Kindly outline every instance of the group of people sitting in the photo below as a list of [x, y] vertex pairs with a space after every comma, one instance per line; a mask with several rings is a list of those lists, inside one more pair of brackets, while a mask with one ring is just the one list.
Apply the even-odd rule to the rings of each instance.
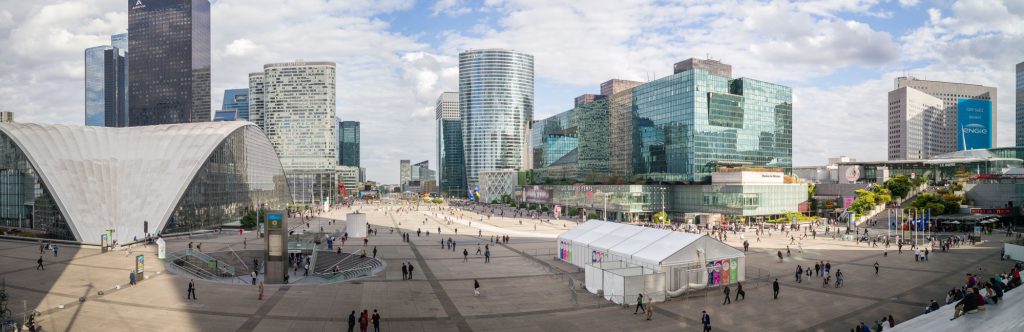
[[[963, 287], [951, 290], [947, 295], [946, 300], [947, 304], [955, 303], [954, 317], [951, 320], [955, 319], [967, 313], [972, 313], [978, 310], [984, 310], [988, 304], [994, 305], [998, 303], [1005, 292], [1020, 286], [1021, 282], [1020, 272], [1023, 267], [1021, 263], [1017, 263], [1009, 272], [1000, 273], [986, 281], [981, 279], [976, 275], [968, 273], [966, 281]], [[925, 314], [938, 309], [938, 305], [934, 300], [927, 308]]]

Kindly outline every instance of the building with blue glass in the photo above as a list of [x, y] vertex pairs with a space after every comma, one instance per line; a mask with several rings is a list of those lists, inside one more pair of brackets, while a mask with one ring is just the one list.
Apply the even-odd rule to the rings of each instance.
[[249, 92], [248, 88], [242, 88], [238, 89], [225, 89], [221, 109], [224, 111], [233, 110], [237, 111], [237, 119], [250, 121], [249, 104]]
[[[792, 88], [749, 78], [732, 78], [724, 75], [732, 71], [712, 70], [702, 66], [676, 67], [677, 73], [638, 86], [633, 89], [633, 130], [636, 134], [633, 168], [635, 175], [647, 181], [678, 183], [707, 183], [710, 179], [710, 175], [720, 167], [763, 167], [780, 168], [788, 173], [792, 166]], [[719, 63], [713, 60], [703, 60], [702, 63]]]
[[338, 134], [338, 145], [339, 149], [338, 156], [338, 165], [360, 167], [360, 122], [356, 121], [339, 121], [337, 130]]
[[127, 34], [111, 35], [111, 45], [106, 45], [89, 48], [85, 50], [85, 125], [90, 126], [125, 127], [128, 123], [128, 83]]
[[440, 194], [449, 197], [466, 197], [465, 163], [464, 159], [462, 135], [462, 123], [460, 119], [458, 101], [459, 96], [458, 92], [443, 92], [436, 101], [435, 111], [437, 121], [436, 136], [438, 171], [438, 190]]
[[533, 118], [534, 84], [534, 59], [532, 55], [505, 49], [483, 49], [466, 51], [459, 54], [459, 98], [458, 103], [463, 131], [463, 144], [467, 184], [477, 184], [479, 172], [509, 169], [521, 170], [529, 165], [528, 136], [529, 126]]

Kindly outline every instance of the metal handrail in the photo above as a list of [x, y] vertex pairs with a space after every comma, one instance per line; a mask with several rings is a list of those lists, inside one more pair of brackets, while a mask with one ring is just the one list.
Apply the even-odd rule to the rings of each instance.
[[217, 268], [225, 273], [232, 275], [235, 275], [235, 271], [234, 267], [228, 264], [214, 258], [204, 253], [195, 250], [187, 249], [186, 250], [172, 253], [170, 257], [178, 258], [186, 256], [190, 256], [195, 257], [207, 262], [213, 260], [218, 262]]
[[[330, 270], [354, 256], [361, 251], [365, 251], [365, 249], [359, 249], [355, 251], [354, 251], [348, 256], [326, 268], [326, 270]], [[314, 264], [314, 268], [315, 270], [315, 266]]]

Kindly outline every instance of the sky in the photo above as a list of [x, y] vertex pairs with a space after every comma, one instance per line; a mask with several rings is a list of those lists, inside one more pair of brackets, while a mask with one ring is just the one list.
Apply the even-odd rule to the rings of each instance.
[[[794, 166], [823, 165], [828, 157], [843, 155], [863, 160], [885, 160], [887, 152], [887, 92], [893, 89], [893, 78], [907, 74], [923, 79], [981, 84], [998, 87], [997, 145], [1010, 147], [1014, 140], [1014, 64], [1024, 61], [1024, 0], [829, 0], [815, 1], [699, 0], [671, 1], [595, 0], [486, 0], [482, 1], [350, 0], [212, 0], [212, 110], [220, 109], [224, 89], [247, 87], [247, 73], [261, 71], [263, 64], [298, 60], [337, 62], [337, 115], [344, 120], [361, 121], [361, 158], [369, 180], [397, 183], [400, 159], [428, 160], [436, 170], [434, 102], [443, 91], [457, 91], [457, 54], [467, 49], [510, 48], [535, 56], [535, 120], [571, 109], [575, 95], [598, 92], [599, 83], [614, 78], [645, 81], [671, 74], [672, 64], [691, 57], [716, 59], [732, 65], [734, 77], [746, 77], [792, 86], [794, 97]], [[82, 124], [84, 120], [84, 49], [109, 43], [109, 35], [126, 32], [128, 0], [0, 0], [0, 111], [13, 111], [17, 122]]]

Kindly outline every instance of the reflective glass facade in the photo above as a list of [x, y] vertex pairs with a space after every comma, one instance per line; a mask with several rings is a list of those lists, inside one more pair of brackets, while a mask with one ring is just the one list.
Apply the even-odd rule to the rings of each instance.
[[465, 197], [466, 190], [465, 169], [463, 156], [462, 137], [462, 128], [461, 121], [457, 119], [450, 120], [446, 119], [440, 119], [438, 123], [437, 133], [439, 142], [439, 167], [438, 171], [439, 177], [439, 190], [444, 195], [458, 197]]
[[211, 121], [210, 71], [210, 0], [179, 0], [141, 1], [129, 0], [129, 63], [129, 117], [131, 126]]
[[[562, 163], [570, 162], [575, 163], [576, 150], [578, 146], [578, 126], [575, 108], [555, 115], [545, 119], [534, 122], [531, 131], [531, 140], [533, 168], [536, 169], [548, 167], [562, 160]], [[571, 160], [563, 160], [568, 156]]]
[[463, 129], [463, 137], [467, 178], [468, 184], [477, 184], [479, 172], [503, 169], [523, 169], [528, 158], [527, 143], [527, 132], [533, 117], [534, 85], [534, 60], [532, 55], [509, 50], [485, 49], [461, 52], [459, 56], [459, 106]]
[[609, 107], [607, 99], [602, 96], [593, 102], [575, 108], [578, 128], [578, 164], [579, 180], [589, 183], [606, 182], [609, 170]]
[[238, 119], [249, 121], [250, 120], [249, 107], [249, 95], [247, 87], [246, 89], [229, 89], [225, 90], [221, 109], [225, 111], [230, 110], [237, 110]]
[[258, 129], [249, 126], [230, 134], [213, 152], [190, 183], [163, 230], [164, 234], [187, 232], [191, 230], [207, 229], [240, 219], [245, 213], [254, 209], [260, 204], [269, 209], [281, 209], [291, 202], [287, 181], [273, 147], [263, 139]]
[[632, 167], [634, 146], [634, 136], [632, 110], [632, 88], [607, 96], [608, 105], [608, 123], [609, 173], [612, 181], [628, 181], [633, 171]]
[[633, 168], [636, 175], [649, 180], [688, 183], [707, 182], [718, 164], [733, 164], [783, 168], [788, 172], [792, 166], [792, 88], [746, 78], [735, 79], [714, 75], [702, 69], [692, 69], [638, 86], [633, 91], [633, 126], [635, 134]]
[[360, 163], [360, 123], [356, 121], [341, 121], [338, 123], [339, 149], [339, 157], [338, 161], [339, 165], [359, 167]]
[[1016, 135], [1015, 140], [1016, 146], [1024, 146], [1024, 62], [1016, 64], [1015, 104], [1015, 113]]
[[443, 92], [436, 101], [435, 110], [437, 122], [436, 135], [437, 139], [438, 167], [438, 190], [443, 195], [453, 197], [466, 197], [466, 191], [465, 164], [462, 134], [462, 123], [460, 119], [458, 102], [459, 94], [455, 92]]
[[99, 46], [85, 49], [84, 57], [85, 71], [84, 75], [85, 99], [85, 125], [90, 126], [105, 126], [105, 100], [106, 96], [105, 91], [105, 51], [112, 48], [109, 46]]
[[43, 237], [66, 240], [75, 240], [75, 236], [70, 229], [66, 220], [49, 191], [23, 151], [7, 135], [0, 133], [0, 227], [11, 228], [19, 228]]

